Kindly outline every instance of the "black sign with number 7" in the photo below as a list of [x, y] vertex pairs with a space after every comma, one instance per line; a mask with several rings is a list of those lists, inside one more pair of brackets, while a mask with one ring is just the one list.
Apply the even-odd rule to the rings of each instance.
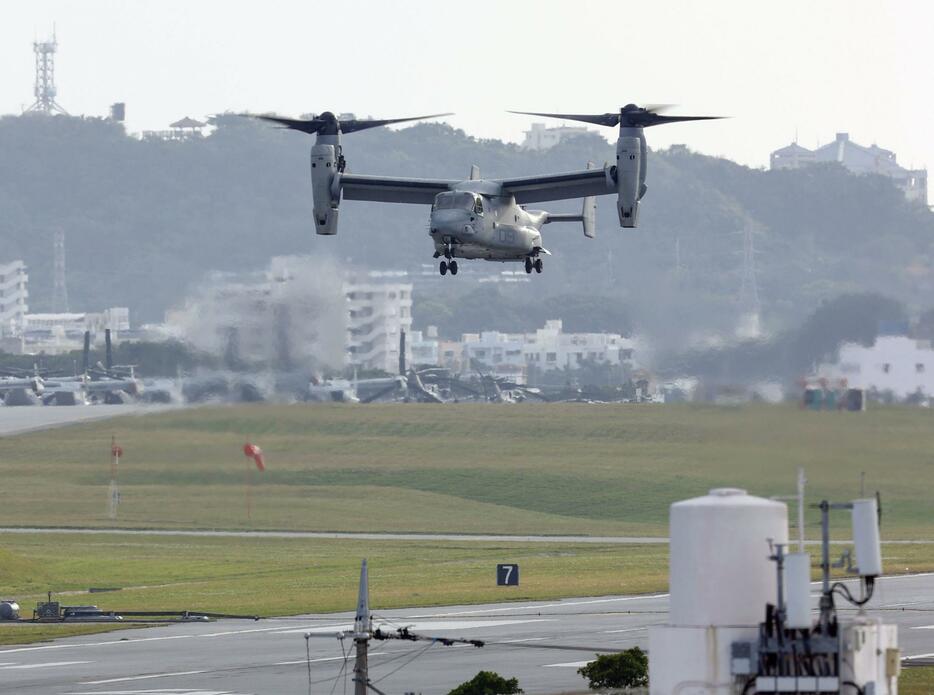
[[497, 586], [519, 586], [519, 566], [516, 564], [497, 564]]

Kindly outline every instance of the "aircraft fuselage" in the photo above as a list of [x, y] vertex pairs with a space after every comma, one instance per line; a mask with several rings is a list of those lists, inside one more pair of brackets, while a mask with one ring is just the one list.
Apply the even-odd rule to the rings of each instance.
[[518, 205], [512, 195], [504, 194], [499, 186], [493, 182], [471, 180], [459, 184], [450, 191], [437, 195], [430, 215], [429, 234], [434, 244], [436, 256], [445, 255], [452, 258], [481, 259], [495, 261], [521, 261], [538, 255], [543, 249], [540, 229], [546, 218], [546, 213], [526, 210]]

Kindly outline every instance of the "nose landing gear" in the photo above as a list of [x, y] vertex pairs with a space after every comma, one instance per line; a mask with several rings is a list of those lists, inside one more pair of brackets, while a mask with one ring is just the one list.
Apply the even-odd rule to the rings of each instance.
[[457, 260], [445, 261], [444, 260], [440, 262], [439, 271], [442, 276], [446, 275], [449, 270], [452, 275], [456, 275], [458, 271], [458, 265], [456, 261]]
[[525, 262], [525, 270], [527, 274], [531, 274], [534, 268], [536, 273], [541, 273], [543, 268], [543, 263], [541, 257], [536, 257], [533, 261], [532, 257], [526, 257]]

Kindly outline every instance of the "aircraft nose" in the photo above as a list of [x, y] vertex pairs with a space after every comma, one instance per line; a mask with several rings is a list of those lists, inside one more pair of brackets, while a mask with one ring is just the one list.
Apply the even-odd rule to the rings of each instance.
[[430, 223], [431, 233], [433, 234], [462, 236], [461, 235], [471, 235], [475, 233], [473, 225], [474, 220], [474, 216], [467, 211], [453, 210], [442, 210], [432, 213]]

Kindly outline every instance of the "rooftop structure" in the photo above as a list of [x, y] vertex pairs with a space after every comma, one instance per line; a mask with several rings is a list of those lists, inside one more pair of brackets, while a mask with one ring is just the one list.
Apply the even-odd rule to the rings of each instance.
[[838, 162], [855, 174], [875, 174], [885, 176], [891, 179], [895, 185], [903, 191], [907, 199], [927, 205], [927, 169], [905, 169], [897, 163], [895, 153], [873, 144], [868, 147], [854, 143], [846, 132], [838, 132], [834, 141], [814, 150], [809, 150], [794, 142], [771, 153], [770, 158], [770, 166], [771, 170], [786, 169], [798, 169], [814, 163]]

